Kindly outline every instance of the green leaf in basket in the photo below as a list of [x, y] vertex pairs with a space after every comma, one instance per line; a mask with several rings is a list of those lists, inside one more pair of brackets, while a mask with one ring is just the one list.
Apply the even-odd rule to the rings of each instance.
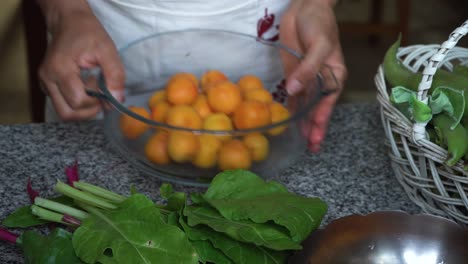
[[416, 92], [401, 86], [397, 86], [392, 89], [390, 100], [393, 104], [397, 105], [398, 109], [407, 117], [411, 120], [418, 122], [428, 122], [432, 117], [432, 111], [430, 107], [424, 103], [418, 100], [416, 96]]
[[411, 98], [410, 104], [412, 107], [414, 120], [417, 122], [428, 122], [432, 117], [432, 111], [430, 107], [426, 104], [418, 100], [417, 99], [415, 95], [414, 94]]
[[391, 102], [396, 103], [394, 104], [409, 103], [411, 99], [411, 98], [415, 93], [415, 92], [411, 90], [401, 86], [397, 86], [393, 88], [392, 89], [392, 90], [390, 98]]
[[465, 107], [464, 90], [458, 90], [448, 87], [437, 87], [432, 94], [429, 105], [430, 105], [433, 114], [438, 114], [444, 112], [453, 119], [453, 123], [451, 125], [452, 129], [456, 127], [460, 122], [464, 114]]

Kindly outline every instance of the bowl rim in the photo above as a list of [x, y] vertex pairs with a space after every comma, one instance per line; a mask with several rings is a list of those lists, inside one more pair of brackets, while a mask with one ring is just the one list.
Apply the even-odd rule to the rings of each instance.
[[[284, 120], [270, 124], [262, 126], [246, 129], [220, 130], [194, 129], [171, 125], [144, 117], [130, 110], [117, 100], [113, 96], [105, 84], [105, 79], [101, 69], [98, 70], [97, 75], [98, 86], [101, 92], [94, 92], [88, 91], [89, 95], [94, 96], [107, 101], [118, 111], [134, 118], [151, 126], [171, 130], [190, 132], [196, 134], [230, 135], [245, 134], [256, 132], [264, 132], [282, 126], [300, 119], [309, 113], [312, 108], [317, 105], [322, 98], [337, 91], [339, 86], [339, 83], [331, 68], [327, 65], [324, 65], [322, 70], [317, 73], [316, 79], [318, 90], [315, 95], [305, 107]], [[122, 54], [133, 46], [146, 40], [161, 36], [186, 32], [216, 32], [240, 36], [254, 40], [263, 44], [275, 47], [284, 50], [301, 61], [305, 56], [282, 44], [278, 41], [270, 41], [257, 36], [252, 35], [240, 32], [226, 30], [193, 28], [178, 30], [154, 33], [131, 41], [118, 49], [118, 55]], [[325, 69], [329, 70], [332, 80], [336, 85], [334, 89], [326, 89], [321, 72]], [[288, 95], [288, 99], [293, 97]], [[296, 97], [301, 95], [300, 92]]]

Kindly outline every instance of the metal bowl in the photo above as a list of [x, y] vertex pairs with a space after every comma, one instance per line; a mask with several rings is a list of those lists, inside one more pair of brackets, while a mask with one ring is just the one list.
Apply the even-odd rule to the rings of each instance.
[[323, 229], [318, 230], [311, 235], [303, 244], [304, 249], [291, 257], [289, 263], [316, 263], [325, 264], [330, 263], [337, 264], [341, 263], [378, 264], [449, 264], [468, 263], [468, 229], [444, 218], [424, 214], [418, 215], [411, 215], [398, 211], [383, 211], [364, 215], [353, 215], [341, 218], [332, 222]]

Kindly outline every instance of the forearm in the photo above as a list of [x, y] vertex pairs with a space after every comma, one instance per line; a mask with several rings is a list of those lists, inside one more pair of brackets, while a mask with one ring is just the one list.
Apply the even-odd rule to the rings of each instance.
[[88, 4], [86, 0], [36, 0], [41, 9], [46, 21], [49, 32], [53, 33], [58, 25], [62, 22], [64, 18], [71, 17], [75, 14], [87, 14], [92, 15], [92, 11]]

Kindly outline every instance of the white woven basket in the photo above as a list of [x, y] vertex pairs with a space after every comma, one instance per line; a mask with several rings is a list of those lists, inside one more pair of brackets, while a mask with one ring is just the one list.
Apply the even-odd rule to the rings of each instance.
[[[411, 200], [427, 213], [442, 216], [464, 224], [468, 226], [468, 174], [463, 168], [463, 160], [451, 167], [447, 166], [443, 163], [447, 158], [447, 151], [426, 139], [425, 124], [411, 123], [390, 101], [391, 87], [386, 86], [382, 64], [381, 64], [375, 77], [375, 82], [378, 91], [377, 96], [380, 106], [383, 125], [390, 149], [389, 154], [395, 175]], [[448, 70], [452, 70], [454, 62], [468, 65], [468, 48], [455, 47], [461, 37], [468, 33], [468, 19], [464, 24], [452, 32], [448, 40], [441, 45], [416, 45], [399, 48], [397, 55], [404, 65], [415, 72], [424, 69], [423, 78], [419, 86], [418, 99], [427, 103], [427, 90], [431, 85], [433, 76], [438, 68], [442, 67]]]

